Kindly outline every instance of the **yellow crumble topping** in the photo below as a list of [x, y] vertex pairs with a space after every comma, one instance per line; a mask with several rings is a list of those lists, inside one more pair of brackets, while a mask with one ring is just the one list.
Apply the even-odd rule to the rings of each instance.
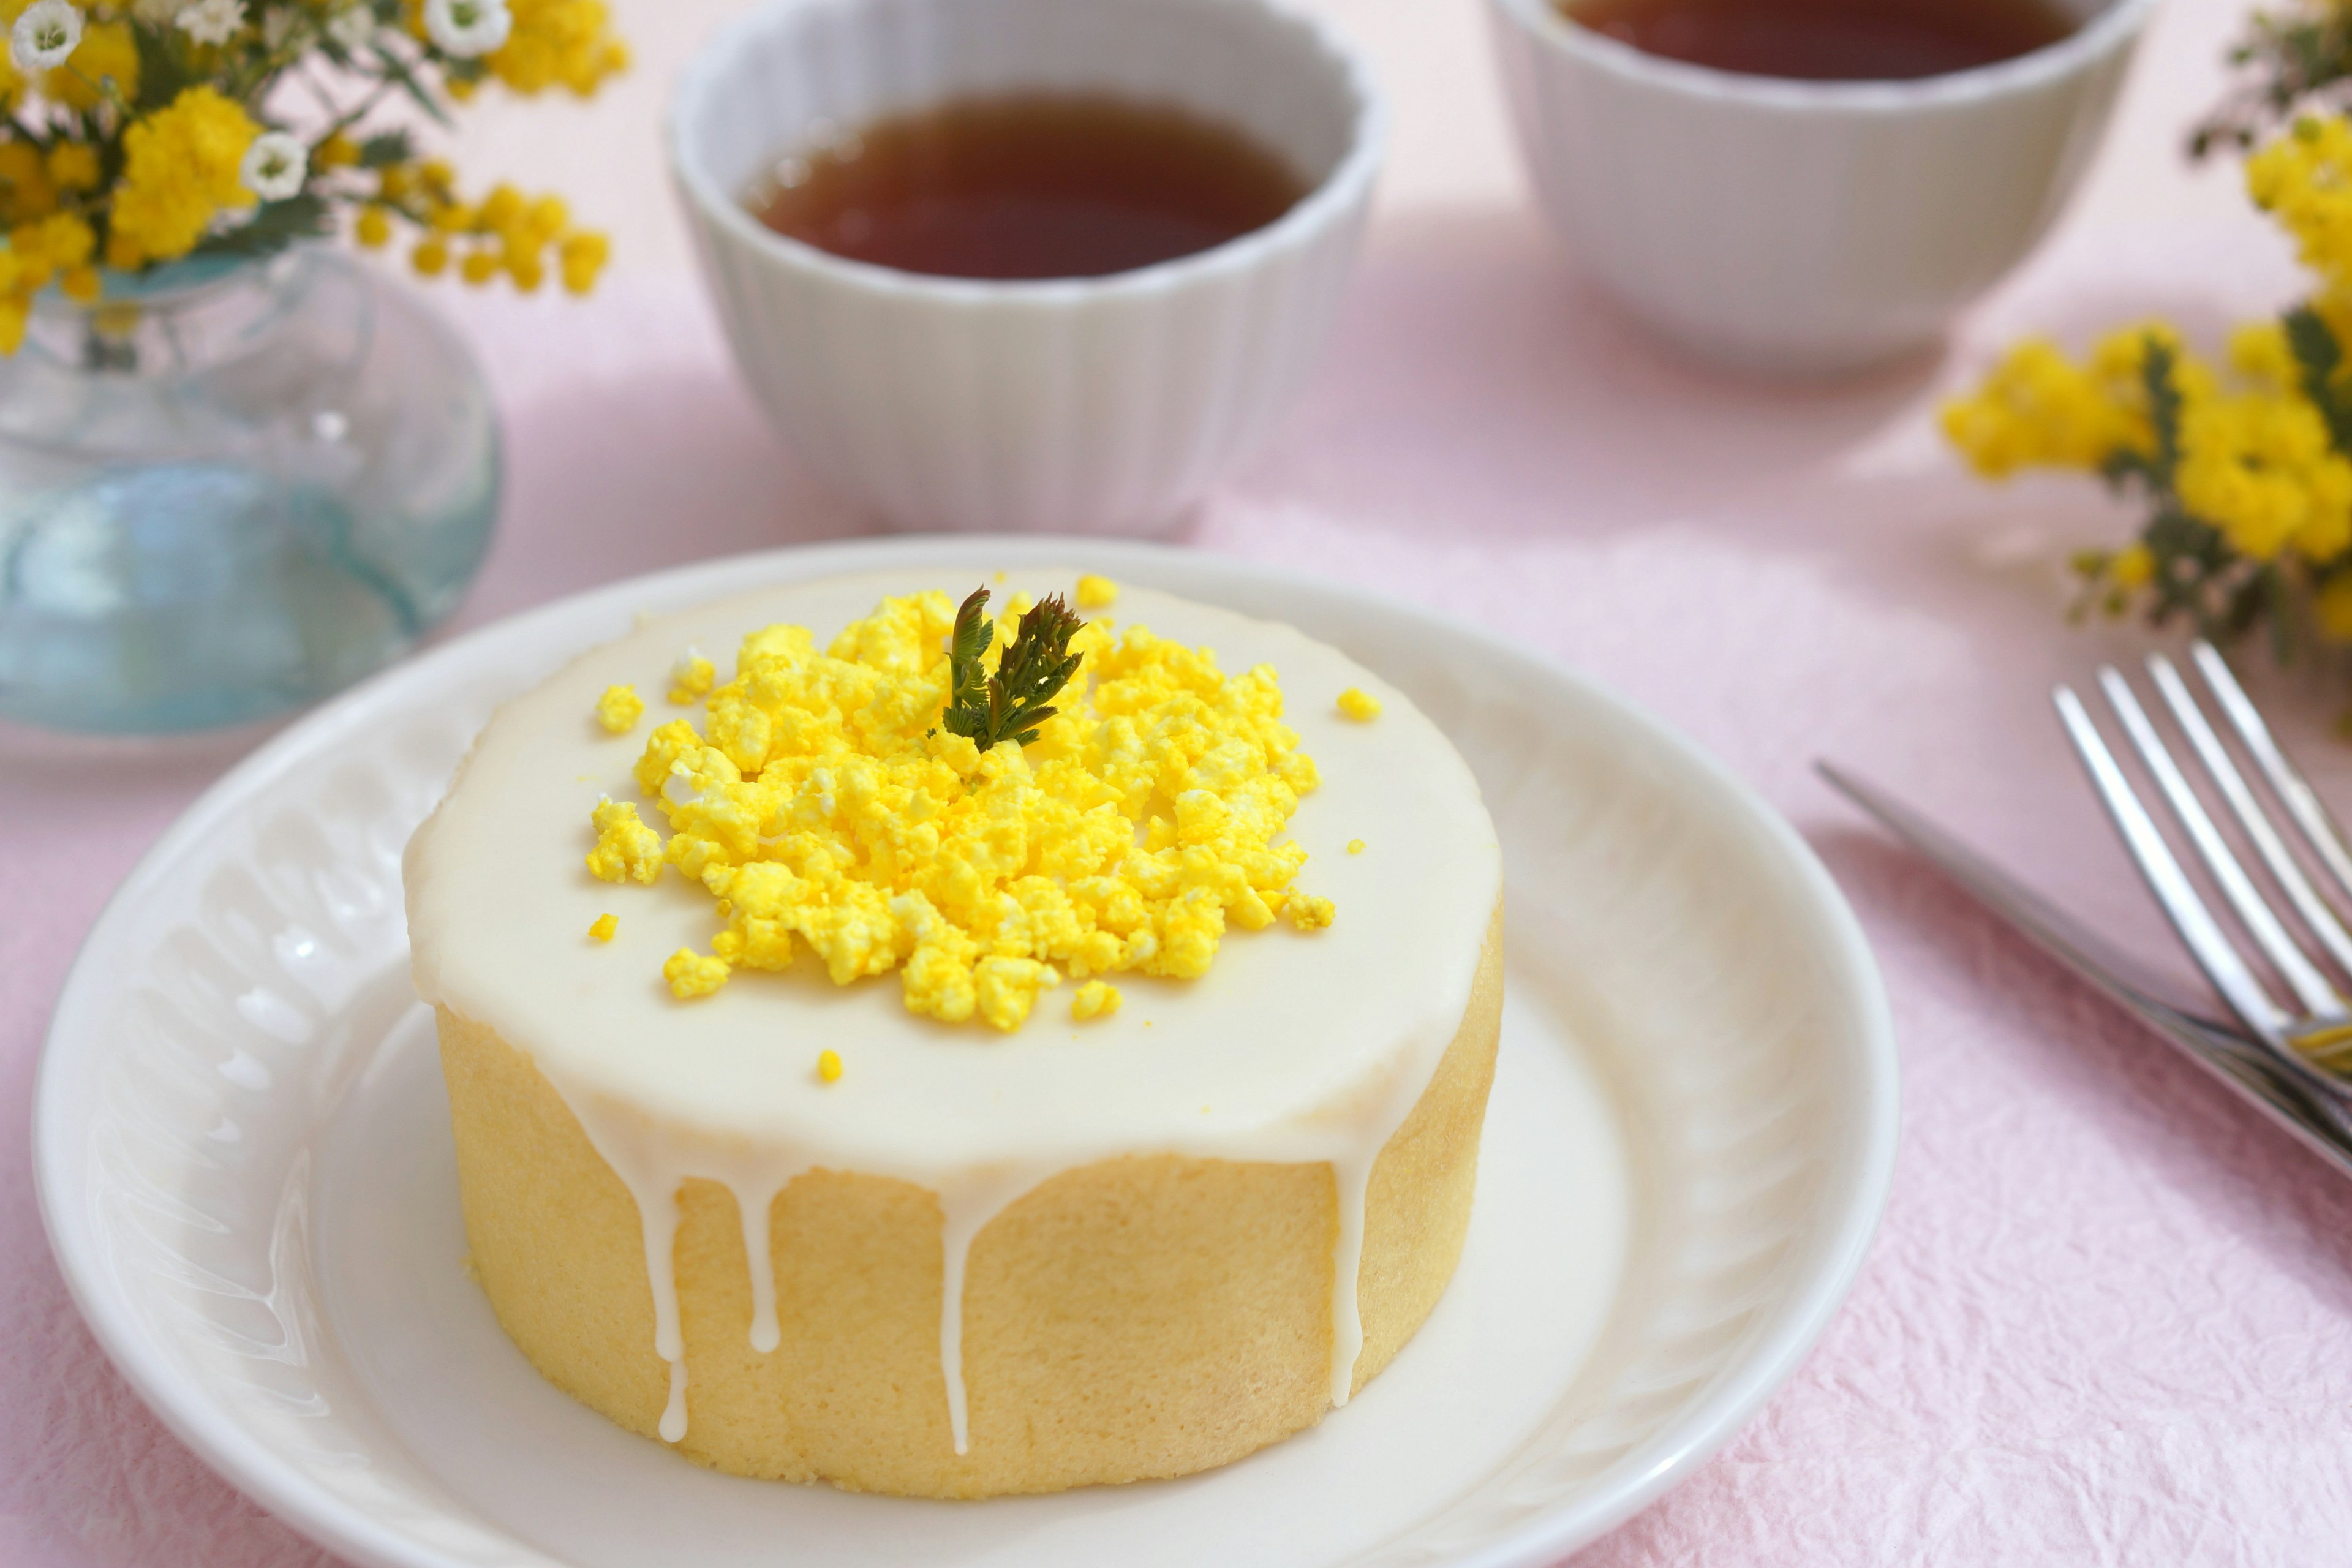
[[616, 685], [608, 688], [599, 698], [595, 706], [595, 717], [604, 729], [615, 735], [625, 733], [634, 727], [643, 715], [645, 704], [631, 686]]
[[609, 942], [616, 933], [618, 922], [617, 917], [610, 912], [601, 914], [589, 927], [589, 935], [597, 942]]
[[1349, 854], [1357, 855], [1363, 853], [1366, 847], [1366, 842], [1360, 838], [1354, 838], [1349, 840], [1346, 847]]
[[718, 958], [696, 953], [691, 949], [679, 948], [665, 962], [662, 972], [674, 994], [683, 1001], [714, 994], [729, 977], [729, 965]]
[[1075, 603], [1081, 609], [1097, 609], [1108, 607], [1117, 600], [1118, 585], [1111, 579], [1091, 574], [1082, 574], [1077, 578], [1075, 592]]
[[1382, 706], [1377, 699], [1359, 689], [1349, 688], [1339, 694], [1337, 702], [1338, 709], [1345, 717], [1361, 722], [1368, 722], [1379, 717], [1382, 710]]
[[705, 696], [715, 685], [716, 672], [714, 663], [698, 648], [689, 647], [672, 667], [671, 677], [672, 685], [667, 694], [668, 701], [676, 705], [689, 705]]
[[[636, 784], [668, 820], [667, 845], [625, 803], [598, 805], [590, 869], [609, 880], [653, 881], [663, 860], [712, 894], [723, 922], [708, 957], [682, 949], [663, 968], [680, 998], [709, 994], [736, 969], [782, 970], [804, 945], [836, 985], [898, 969], [908, 1009], [952, 1024], [977, 1017], [1002, 1030], [1018, 1027], [1047, 987], [1126, 971], [1187, 980], [1206, 973], [1229, 925], [1255, 931], [1286, 912], [1301, 931], [1330, 925], [1330, 900], [1292, 895], [1307, 851], [1281, 838], [1302, 795], [1317, 787], [1317, 769], [1282, 718], [1282, 693], [1270, 666], [1225, 676], [1211, 654], [1131, 626], [1117, 637], [1090, 623], [1069, 644], [1085, 660], [1032, 744], [1000, 743], [986, 752], [938, 726], [950, 679], [946, 648], [957, 605], [943, 592], [885, 601], [820, 652], [807, 628], [776, 625], [745, 638], [734, 679], [709, 693], [704, 730], [678, 718], [655, 730], [635, 769]], [[992, 667], [1014, 631], [1007, 613], [986, 661]], [[1117, 993], [1103, 985], [1097, 1009], [1115, 1007]]]
[[841, 1058], [836, 1051], [829, 1048], [820, 1052], [816, 1065], [816, 1073], [821, 1081], [829, 1084], [838, 1081], [843, 1076], [844, 1068]]
[[607, 796], [592, 812], [591, 822], [598, 838], [585, 863], [589, 870], [603, 880], [617, 883], [631, 879], [649, 885], [658, 878], [665, 849], [660, 837], [642, 821], [634, 804], [612, 802]]
[[1082, 1021], [1115, 1014], [1122, 1005], [1123, 998], [1118, 989], [1100, 981], [1089, 981], [1078, 986], [1073, 997], [1072, 1013], [1075, 1019]]

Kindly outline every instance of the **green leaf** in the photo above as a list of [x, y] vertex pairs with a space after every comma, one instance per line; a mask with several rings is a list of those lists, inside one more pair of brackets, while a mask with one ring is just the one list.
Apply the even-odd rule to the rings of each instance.
[[950, 641], [950, 691], [943, 721], [950, 732], [978, 740], [986, 730], [987, 682], [982, 661], [993, 638], [993, 623], [983, 614], [990, 595], [984, 587], [976, 590], [960, 605]]
[[1067, 652], [1068, 641], [1084, 625], [1058, 595], [1049, 595], [1024, 614], [993, 675], [983, 674], [982, 659], [992, 639], [993, 626], [983, 613], [990, 595], [984, 587], [976, 590], [961, 605], [950, 644], [950, 692], [941, 723], [950, 732], [970, 738], [982, 752], [1005, 741], [1025, 745], [1037, 739], [1038, 726], [1059, 711], [1050, 703], [1079, 668], [1083, 656]]
[[322, 236], [331, 231], [331, 216], [326, 200], [306, 192], [287, 199], [260, 205], [247, 223], [207, 237], [190, 251], [191, 256], [257, 258], [274, 254], [302, 239]]
[[415, 152], [413, 138], [406, 129], [399, 129], [371, 135], [360, 142], [358, 153], [358, 166], [372, 169], [381, 169], [415, 161]]
[[139, 60], [139, 91], [132, 107], [142, 114], [166, 106], [198, 79], [181, 34], [176, 27], [159, 27], [133, 20], [131, 28]]
[[2103, 478], [2114, 489], [2124, 490], [2136, 481], [2153, 494], [2160, 494], [2161, 489], [2155, 464], [2147, 456], [2126, 448], [2117, 448], [2103, 460], [2100, 469]]
[[2184, 616], [2208, 634], [2221, 638], [2228, 635], [2208, 612], [2208, 603], [2231, 572], [2242, 565], [2219, 530], [2180, 509], [2176, 500], [2166, 497], [2141, 537], [2158, 566], [2151, 584], [2153, 596], [2148, 619], [2158, 627]]
[[2285, 336], [2300, 372], [2302, 390], [2322, 416], [2338, 452], [2352, 455], [2352, 409], [2347, 406], [2338, 380], [2344, 359], [2342, 348], [2332, 330], [2308, 305], [2299, 305], [2282, 317]]
[[390, 48], [380, 43], [372, 48], [376, 64], [383, 79], [398, 85], [438, 124], [454, 130], [454, 122], [443, 106], [408, 64]]
[[2147, 337], [2142, 369], [2143, 384], [2148, 400], [2150, 419], [2158, 442], [2151, 468], [2151, 482], [2167, 494], [2172, 490], [2179, 458], [2179, 419], [2183, 403], [2173, 378], [2176, 356], [2172, 349], [2153, 332]]

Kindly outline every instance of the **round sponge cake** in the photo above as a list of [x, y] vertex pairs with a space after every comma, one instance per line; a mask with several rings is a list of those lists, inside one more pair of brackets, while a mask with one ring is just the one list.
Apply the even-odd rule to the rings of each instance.
[[[1125, 1005], [1081, 1023], [1055, 989], [1010, 1034], [917, 1016], [887, 976], [835, 987], [812, 964], [732, 978], [714, 995], [681, 1002], [661, 978], [666, 953], [711, 943], [712, 896], [671, 870], [646, 887], [599, 882], [581, 866], [600, 799], [647, 801], [631, 779], [645, 731], [614, 737], [591, 717], [608, 687], [632, 684], [659, 708], [672, 666], [688, 648], [726, 649], [772, 624], [807, 626], [823, 641], [888, 596], [957, 586], [898, 573], [791, 584], [641, 625], [498, 713], [407, 857], [415, 981], [438, 1015], [472, 1263], [507, 1332], [547, 1377], [608, 1417], [721, 1470], [906, 1495], [967, 1498], [1181, 1475], [1226, 1462], [1313, 1424], [1384, 1366], [1424, 1320], [1454, 1271], [1468, 1220], [1502, 998], [1499, 851], [1474, 782], [1444, 737], [1396, 690], [1291, 628], [1139, 590], [1119, 596], [1115, 619], [1214, 653], [1222, 669], [1271, 666], [1319, 780], [1288, 824], [1307, 859], [1297, 885], [1336, 907], [1328, 929], [1229, 931], [1207, 973], [1183, 981], [1116, 973]], [[1067, 591], [1068, 574], [1017, 574], [999, 593]], [[1340, 711], [1342, 692], [1369, 693], [1381, 710], [1369, 721]], [[619, 915], [610, 942], [587, 934], [605, 913]]]

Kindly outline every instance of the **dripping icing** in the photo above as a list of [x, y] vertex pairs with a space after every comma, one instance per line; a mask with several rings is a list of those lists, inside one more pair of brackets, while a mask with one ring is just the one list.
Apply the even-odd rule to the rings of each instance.
[[748, 1339], [755, 1352], [770, 1354], [782, 1345], [770, 1232], [774, 1202], [793, 1181], [814, 1167], [806, 1160], [782, 1153], [764, 1159], [750, 1155], [732, 1160], [690, 1157], [684, 1143], [641, 1111], [620, 1107], [548, 1071], [543, 1062], [538, 1064], [599, 1155], [621, 1180], [638, 1210], [656, 1324], [655, 1352], [668, 1364], [669, 1392], [658, 1429], [664, 1441], [675, 1444], [686, 1436], [688, 1380], [675, 1272], [675, 1243], [680, 1215], [677, 1194], [688, 1178], [713, 1181], [728, 1190], [737, 1207], [752, 1304]]
[[971, 1249], [977, 1237], [993, 1219], [1060, 1171], [1032, 1169], [997, 1173], [992, 1178], [963, 1183], [943, 1183], [938, 1194], [942, 1215], [942, 1281], [940, 1331], [940, 1357], [954, 1453], [961, 1457], [969, 1452], [968, 1388], [964, 1378], [962, 1352], [964, 1296]]
[[687, 1372], [674, 1267], [675, 1240], [680, 1216], [677, 1194], [685, 1176], [668, 1156], [670, 1141], [646, 1116], [602, 1105], [594, 1097], [572, 1092], [550, 1077], [594, 1149], [627, 1188], [638, 1212], [645, 1263], [654, 1305], [656, 1353], [667, 1363], [668, 1393], [657, 1430], [665, 1442], [677, 1444], [687, 1432]]
[[781, 1344], [773, 1266], [771, 1252], [772, 1209], [783, 1186], [781, 1183], [762, 1192], [758, 1188], [733, 1190], [742, 1232], [753, 1305], [750, 1338], [751, 1348], [761, 1354], [772, 1353]]
[[[728, 1189], [738, 1209], [752, 1301], [750, 1342], [756, 1352], [772, 1353], [781, 1345], [771, 1235], [772, 1205], [793, 1180], [815, 1168], [815, 1162], [798, 1154], [725, 1160], [690, 1155], [687, 1140], [667, 1131], [641, 1111], [612, 1106], [604, 1098], [546, 1074], [597, 1152], [628, 1189], [639, 1214], [646, 1274], [655, 1302], [655, 1352], [667, 1363], [669, 1394], [658, 1427], [664, 1442], [675, 1444], [686, 1436], [688, 1383], [674, 1259], [679, 1190], [688, 1179], [708, 1179]], [[1348, 1404], [1363, 1344], [1360, 1288], [1370, 1184], [1378, 1158], [1429, 1087], [1452, 1036], [1417, 1040], [1374, 1116], [1320, 1135], [1300, 1129], [1171, 1148], [1162, 1152], [1195, 1157], [1328, 1165], [1333, 1174], [1337, 1218], [1328, 1318], [1331, 1332], [1328, 1403], [1336, 1409]], [[1050, 1167], [1035, 1166], [966, 1181], [913, 1178], [933, 1188], [942, 1215], [940, 1361], [954, 1454], [970, 1452], [968, 1392], [963, 1367], [963, 1307], [971, 1250], [979, 1235], [1002, 1213], [1055, 1175], [1130, 1151], [1106, 1151], [1100, 1155]]]
[[668, 1395], [658, 1428], [663, 1442], [675, 1444], [682, 1440], [688, 1431], [686, 1401], [687, 1372], [682, 1353], [668, 1363]]
[[1332, 1346], [1328, 1398], [1333, 1408], [1346, 1405], [1351, 1394], [1354, 1370], [1363, 1344], [1360, 1294], [1360, 1276], [1369, 1186], [1374, 1157], [1331, 1162], [1339, 1217], [1338, 1234], [1335, 1243], [1331, 1317]]

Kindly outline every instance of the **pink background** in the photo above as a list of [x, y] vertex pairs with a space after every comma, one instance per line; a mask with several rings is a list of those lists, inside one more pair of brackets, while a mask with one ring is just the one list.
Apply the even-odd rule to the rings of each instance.
[[[1481, 620], [1595, 673], [1712, 747], [1799, 823], [1853, 899], [1885, 966], [1905, 1057], [1904, 1146], [1885, 1224], [1850, 1303], [1803, 1371], [1716, 1460], [1655, 1508], [1575, 1560], [1583, 1568], [1657, 1563], [2262, 1563], [2341, 1558], [2352, 1515], [2352, 1192], [1854, 819], [1808, 772], [1825, 754], [1886, 782], [2168, 964], [2179, 963], [2061, 746], [2045, 689], [2146, 639], [2063, 625], [2060, 560], [2129, 523], [2088, 487], [2049, 480], [1990, 491], [1959, 477], [1931, 435], [1932, 403], [2001, 341], [2030, 327], [2074, 335], [2160, 310], [2203, 332], [2288, 298], [2295, 274], [2225, 167], [2192, 174], [2177, 159], [2179, 128], [2212, 98], [2233, 4], [2179, 0], [2159, 19], [2096, 177], [2042, 253], [1962, 328], [1951, 356], [1835, 386], [1776, 389], [1680, 363], [1611, 315], [1525, 208], [1469, 0], [1325, 0], [1379, 55], [1401, 113], [1384, 204], [1335, 351], [1318, 384], [1267, 450], [1216, 493], [1186, 535], [1197, 546], [1309, 568]], [[860, 531], [858, 518], [814, 490], [764, 428], [727, 367], [661, 181], [655, 118], [675, 64], [731, 3], [622, 0], [640, 69], [594, 107], [488, 108], [458, 150], [470, 167], [559, 187], [619, 237], [612, 284], [592, 304], [442, 293], [472, 331], [508, 418], [512, 479], [501, 535], [461, 627], [600, 582], [698, 557]], [[155, 1423], [100, 1354], [70, 1306], [38, 1226], [27, 1153], [31, 1085], [49, 1009], [82, 931], [148, 843], [257, 736], [145, 748], [0, 733], [0, 1568], [131, 1564], [275, 1568], [324, 1556], [226, 1487]], [[2272, 697], [2322, 780], [2352, 788], [2352, 752], [2315, 738], [2342, 700], [2279, 687]]]

